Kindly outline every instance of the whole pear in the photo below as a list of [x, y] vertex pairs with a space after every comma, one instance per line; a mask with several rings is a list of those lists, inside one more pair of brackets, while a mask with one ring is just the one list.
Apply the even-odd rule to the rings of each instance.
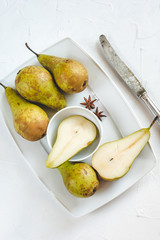
[[68, 93], [77, 93], [82, 91], [87, 87], [88, 83], [88, 73], [86, 69], [83, 65], [83, 64], [75, 60], [66, 58], [61, 58], [59, 57], [42, 54], [38, 54], [33, 51], [28, 45], [26, 42], [26, 44], [27, 48], [34, 53], [37, 57], [40, 64], [52, 73], [54, 77], [56, 83], [59, 87], [61, 89], [65, 92]]
[[30, 103], [21, 97], [17, 91], [9, 87], [5, 87], [4, 85], [0, 83], [5, 89], [5, 93], [12, 112], [14, 127], [17, 133], [23, 137], [24, 138], [30, 141], [36, 141], [40, 139], [46, 135], [46, 132], [49, 121], [47, 114], [40, 107]]
[[159, 117], [156, 117], [148, 128], [143, 128], [121, 139], [114, 141], [105, 143], [99, 147], [99, 149], [94, 153], [91, 161], [93, 167], [99, 174], [103, 179], [111, 181], [114, 180], [118, 179], [124, 176], [130, 169], [134, 161], [143, 149], [149, 140], [150, 138], [150, 129], [157, 119]]
[[84, 198], [92, 196], [96, 191], [99, 185], [99, 181], [97, 177], [96, 173], [93, 168], [89, 165], [85, 163], [79, 162], [73, 162], [67, 161], [58, 167], [58, 169], [62, 175], [63, 181], [68, 191], [73, 195], [77, 197]]
[[50, 73], [44, 68], [40, 66], [36, 66], [32, 65], [31, 66], [27, 66], [20, 70], [17, 75], [15, 81], [15, 85], [17, 90], [21, 96], [30, 101], [40, 103], [46, 106], [56, 110], [60, 110], [66, 106], [66, 102], [64, 97], [60, 92], [56, 86]]

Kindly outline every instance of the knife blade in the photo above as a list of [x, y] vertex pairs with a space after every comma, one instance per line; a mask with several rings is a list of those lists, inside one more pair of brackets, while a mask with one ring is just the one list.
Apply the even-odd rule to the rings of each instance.
[[140, 82], [136, 77], [134, 74], [128, 67], [121, 59], [117, 54], [107, 39], [105, 35], [100, 35], [99, 39], [105, 56], [107, 60], [120, 76], [132, 92], [144, 102], [153, 114], [155, 116], [157, 116], [158, 123], [160, 124], [160, 111], [153, 101], [148, 95], [147, 92]]

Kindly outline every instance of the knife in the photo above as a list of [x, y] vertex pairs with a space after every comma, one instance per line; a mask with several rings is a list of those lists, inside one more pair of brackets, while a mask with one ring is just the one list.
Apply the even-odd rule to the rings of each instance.
[[132, 92], [142, 100], [147, 106], [153, 114], [155, 116], [157, 116], [158, 123], [160, 124], [160, 111], [154, 103], [153, 101], [148, 95], [146, 91], [134, 74], [120, 58], [110, 44], [105, 35], [100, 35], [99, 39], [104, 53], [104, 55], [108, 61], [111, 65], [116, 71], [120, 76]]

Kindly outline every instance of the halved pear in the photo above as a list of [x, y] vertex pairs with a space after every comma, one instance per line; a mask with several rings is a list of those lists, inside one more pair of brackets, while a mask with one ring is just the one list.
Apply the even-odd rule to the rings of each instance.
[[156, 117], [148, 128], [144, 128], [137, 131], [119, 140], [114, 141], [106, 143], [100, 146], [93, 156], [91, 162], [92, 162], [92, 166], [99, 174], [103, 179], [108, 180], [115, 180], [120, 178], [126, 174], [129, 170], [132, 164], [136, 158], [145, 146], [147, 143], [150, 137], [150, 129], [151, 127], [157, 119], [157, 117]]
[[55, 168], [59, 166], [63, 163], [68, 160], [80, 151], [88, 146], [95, 140], [97, 132], [96, 126], [89, 120], [83, 117], [78, 115], [74, 115], [74, 116], [69, 117], [62, 121], [58, 128], [56, 141], [55, 142], [49, 155], [47, 159], [46, 164], [48, 168]]

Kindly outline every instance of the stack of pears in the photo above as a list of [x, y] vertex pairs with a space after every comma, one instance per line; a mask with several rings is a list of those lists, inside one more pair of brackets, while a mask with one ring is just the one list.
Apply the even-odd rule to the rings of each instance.
[[[61, 91], [68, 93], [75, 93], [83, 91], [86, 87], [88, 83], [88, 75], [87, 71], [83, 65], [75, 60], [62, 58], [41, 54], [36, 53], [26, 45], [32, 52], [36, 54], [39, 61], [43, 67], [31, 65], [25, 67], [18, 72], [15, 81], [15, 86], [17, 91], [8, 87], [4, 86], [6, 90], [6, 95], [13, 114], [13, 118], [15, 130], [23, 137], [28, 140], [34, 141], [39, 139], [45, 135], [49, 119], [44, 111], [39, 107], [35, 105], [35, 103], [44, 105], [48, 107], [57, 111], [67, 106], [65, 98]], [[44, 129], [41, 128], [38, 123], [42, 117], [42, 115], [45, 116], [45, 125], [42, 124]], [[24, 103], [19, 105], [18, 102]], [[37, 118], [37, 125], [35, 129], [36, 122]], [[29, 126], [27, 121], [30, 121]], [[29, 103], [33, 101], [33, 104]], [[28, 112], [25, 112], [27, 108]], [[43, 134], [40, 134], [42, 130]], [[37, 137], [38, 131], [39, 135]], [[39, 111], [35, 110], [39, 109]], [[26, 122], [24, 121], [26, 118]]]

